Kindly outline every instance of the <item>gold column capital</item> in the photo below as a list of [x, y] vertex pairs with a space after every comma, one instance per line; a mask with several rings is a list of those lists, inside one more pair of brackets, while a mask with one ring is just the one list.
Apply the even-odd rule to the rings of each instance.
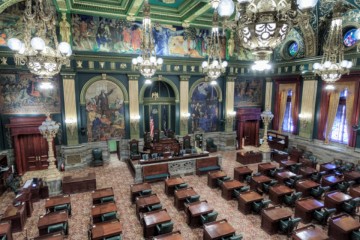
[[140, 75], [138, 74], [129, 74], [127, 75], [129, 79], [130, 80], [134, 80], [132, 81], [137, 80], [140, 78]]
[[226, 77], [226, 82], [235, 82], [236, 76], [235, 75], [231, 75]]
[[180, 77], [180, 81], [188, 81], [190, 79], [190, 75], [181, 75]]
[[75, 79], [75, 77], [76, 73], [60, 73], [60, 75], [61, 75], [63, 79]]

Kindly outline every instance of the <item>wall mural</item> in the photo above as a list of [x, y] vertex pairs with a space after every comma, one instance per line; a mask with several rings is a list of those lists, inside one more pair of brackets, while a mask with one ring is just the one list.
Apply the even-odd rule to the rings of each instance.
[[53, 82], [54, 88], [47, 90], [40, 89], [40, 81], [31, 74], [0, 74], [0, 112], [4, 114], [42, 114], [48, 111], [52, 113], [60, 113], [59, 81], [58, 77], [55, 77]]
[[219, 110], [219, 105], [218, 94], [216, 88], [207, 82], [201, 82], [196, 86], [194, 91], [191, 97], [191, 107], [190, 107], [192, 123], [192, 132], [198, 131], [211, 132], [218, 130]]
[[125, 135], [125, 127], [124, 104], [123, 105], [124, 96], [122, 91], [119, 86], [112, 82], [107, 80], [101, 80], [95, 82], [88, 87], [85, 94], [87, 117], [87, 133], [89, 142], [96, 141], [103, 141], [113, 137], [120, 137]]
[[254, 79], [250, 80], [248, 79], [244, 80], [237, 77], [235, 81], [234, 98], [234, 107], [237, 108], [249, 106], [260, 106], [262, 102], [263, 81], [259, 79]]
[[22, 3], [17, 3], [5, 9], [5, 11], [0, 14], [1, 15], [0, 20], [0, 46], [7, 46], [6, 41], [11, 38], [16, 37], [20, 39], [24, 38], [23, 37], [23, 32], [24, 26], [22, 17], [24, 8], [25, 7], [24, 2], [20, 2]]
[[[123, 19], [111, 19], [100, 17], [80, 15], [72, 15], [72, 27], [73, 45], [75, 50], [126, 53], [138, 54], [140, 51], [142, 28], [142, 24], [138, 22], [129, 22]], [[157, 55], [162, 56], [183, 56], [197, 58], [202, 58], [206, 55], [209, 30], [203, 30], [192, 28], [185, 28], [167, 25], [154, 24], [153, 33], [155, 44], [155, 50]], [[226, 48], [226, 40], [222, 43], [225, 44], [224, 48]]]

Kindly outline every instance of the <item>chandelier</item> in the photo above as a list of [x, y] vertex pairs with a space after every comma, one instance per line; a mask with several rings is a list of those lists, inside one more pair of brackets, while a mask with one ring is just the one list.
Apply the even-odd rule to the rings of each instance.
[[[332, 83], [340, 79], [343, 74], [349, 74], [350, 70], [349, 69], [353, 66], [351, 61], [344, 60], [344, 49], [342, 33], [342, 19], [341, 14], [336, 12], [332, 20], [330, 29], [328, 37], [326, 42], [323, 48], [323, 52], [324, 51], [321, 63], [315, 63], [313, 66], [315, 74], [319, 75], [323, 81], [324, 81], [328, 84], [327, 89], [333, 89]], [[333, 9], [339, 9], [335, 5]]]
[[220, 54], [220, 39], [219, 35], [218, 16], [217, 10], [215, 8], [213, 18], [213, 24], [211, 36], [210, 40], [208, 44], [208, 59], [202, 63], [202, 69], [203, 73], [207, 75], [207, 77], [211, 79], [211, 84], [216, 84], [216, 80], [219, 76], [220, 78], [221, 73], [224, 73], [228, 64], [227, 61], [222, 61]]
[[[271, 68], [270, 61], [271, 55], [275, 47], [279, 45], [286, 37], [290, 30], [293, 24], [297, 22], [298, 10], [307, 13], [317, 4], [318, 0], [244, 0], [239, 0], [235, 8], [234, 4], [232, 0], [221, 0], [218, 9], [220, 16], [224, 18], [223, 22], [224, 26], [235, 30], [238, 35], [241, 42], [242, 46], [251, 51], [255, 59], [255, 63], [252, 67], [253, 70], [263, 71]], [[236, 7], [235, 21], [229, 21], [230, 16], [234, 13]]]
[[157, 68], [163, 64], [163, 58], [156, 58], [154, 46], [154, 42], [152, 32], [152, 28], [150, 16], [150, 6], [147, 0], [144, 3], [143, 12], [144, 16], [143, 21], [142, 37], [141, 50], [141, 55], [136, 58], [132, 58], [132, 64], [138, 68], [140, 72], [140, 74], [146, 78], [145, 84], [151, 84], [151, 78], [156, 72]]
[[10, 49], [16, 52], [14, 55], [16, 65], [26, 65], [31, 73], [37, 76], [41, 79], [45, 79], [45, 82], [49, 81], [53, 76], [59, 73], [63, 64], [67, 64], [72, 53], [69, 43], [65, 42], [58, 43], [56, 32], [56, 12], [54, 7], [49, 0], [35, 0], [33, 5], [33, 0], [26, 0], [23, 20], [25, 25], [23, 41], [16, 38], [11, 38], [6, 42]]

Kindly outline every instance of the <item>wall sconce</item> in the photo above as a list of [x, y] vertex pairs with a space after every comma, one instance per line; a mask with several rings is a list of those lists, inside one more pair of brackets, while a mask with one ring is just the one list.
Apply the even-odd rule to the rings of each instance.
[[302, 128], [307, 128], [308, 124], [310, 123], [312, 118], [312, 114], [308, 113], [300, 113], [299, 115], [300, 123]]
[[130, 118], [130, 122], [131, 126], [135, 132], [138, 128], [138, 127], [140, 119], [140, 115], [135, 115], [137, 116], [131, 116]]
[[73, 136], [76, 128], [77, 128], [77, 123], [76, 119], [72, 118], [67, 118], [69, 119], [65, 119], [66, 127], [70, 133], [71, 136]]
[[233, 121], [236, 115], [236, 112], [234, 111], [229, 111], [228, 113], [227, 111], [226, 120], [228, 124], [232, 124]]
[[182, 113], [181, 118], [181, 124], [185, 127], [187, 123], [189, 118], [190, 118], [191, 114], [189, 113]]

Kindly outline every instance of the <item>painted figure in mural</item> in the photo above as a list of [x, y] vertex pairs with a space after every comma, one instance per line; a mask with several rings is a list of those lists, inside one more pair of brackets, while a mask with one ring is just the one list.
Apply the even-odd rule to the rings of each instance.
[[101, 90], [101, 92], [98, 96], [97, 100], [97, 104], [98, 108], [102, 115], [106, 114], [109, 110], [109, 104], [108, 97], [114, 90], [115, 89], [111, 89], [110, 91], [106, 93], [105, 90]]
[[170, 29], [162, 27], [160, 24], [157, 24], [153, 30], [153, 35], [155, 43], [155, 50], [157, 55], [160, 55], [165, 56], [169, 55], [169, 40], [171, 36], [175, 36], [183, 33], [184, 32], [183, 30], [175, 31], [171, 31]]
[[132, 30], [131, 35], [131, 44], [133, 51], [139, 50], [141, 45], [141, 39], [142, 31], [140, 27], [136, 25], [133, 27], [136, 27]]
[[66, 17], [66, 13], [62, 13], [62, 20], [59, 24], [60, 30], [61, 39], [63, 42], [67, 42], [70, 43], [70, 25], [67, 21]]
[[100, 48], [108, 49], [108, 42], [112, 41], [111, 40], [110, 35], [111, 37], [110, 29], [109, 31], [109, 26], [103, 21], [101, 21], [99, 26], [97, 30], [96, 38], [96, 42], [97, 42], [99, 48], [102, 49]]
[[126, 26], [124, 26], [122, 30], [123, 48], [122, 50], [125, 51], [127, 51], [131, 49], [131, 33], [130, 29]]
[[228, 53], [230, 57], [232, 57], [234, 53], [235, 44], [234, 39], [234, 34], [232, 30], [230, 34], [230, 39], [228, 41]]

